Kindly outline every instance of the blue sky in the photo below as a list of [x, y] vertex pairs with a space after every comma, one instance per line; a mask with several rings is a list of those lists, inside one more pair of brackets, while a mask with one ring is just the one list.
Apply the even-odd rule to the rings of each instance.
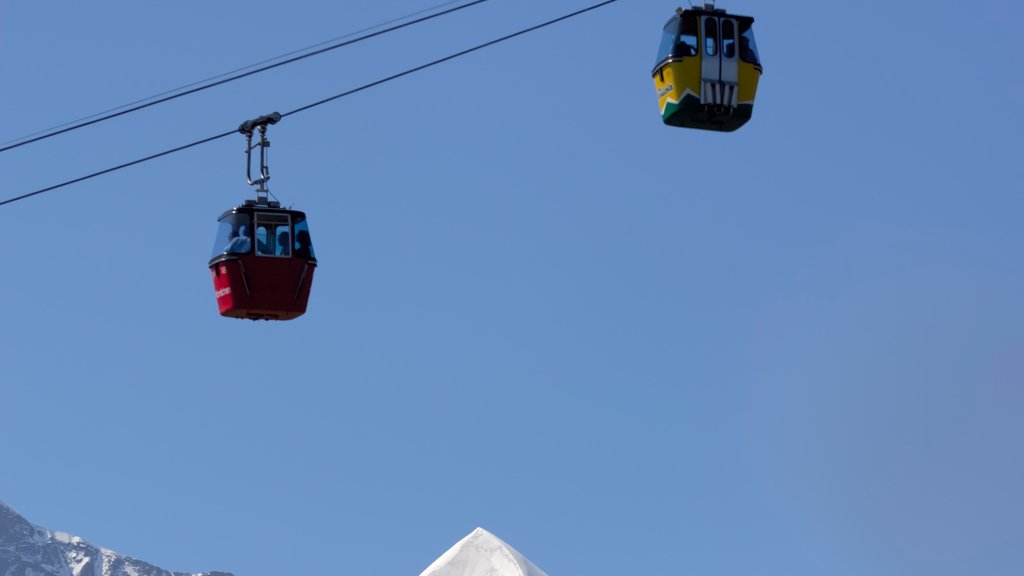
[[[1024, 9], [1010, 1], [865, 3], [718, 3], [730, 11], [752, 15], [765, 70], [752, 122], [731, 135], [663, 127], [650, 74], [662, 26], [676, 4], [625, 0], [594, 13], [280, 122], [271, 130], [273, 193], [308, 214], [320, 263], [307, 315], [290, 323], [243, 322], [219, 318], [206, 265], [219, 213], [246, 198], [241, 135], [0, 209], [8, 241], [0, 295], [8, 304], [0, 329], [0, 498], [33, 521], [173, 570], [229, 570], [240, 576], [332, 573], [414, 575], [478, 524], [509, 542], [552, 576], [642, 574], [1021, 574], [1024, 376], [1021, 129], [1024, 100]], [[425, 1], [0, 2], [3, 141], [431, 6]], [[583, 2], [494, 0], [467, 12], [0, 156], [4, 198], [218, 133], [260, 114], [291, 109], [587, 5]]]

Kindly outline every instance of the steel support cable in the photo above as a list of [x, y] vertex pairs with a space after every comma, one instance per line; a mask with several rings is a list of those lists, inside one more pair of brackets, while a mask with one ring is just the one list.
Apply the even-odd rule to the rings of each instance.
[[109, 120], [173, 100], [254, 75], [289, 64], [373, 38], [468, 8], [490, 0], [473, 0], [464, 4], [371, 33], [315, 50], [310, 52], [212, 82], [125, 109], [98, 117], [8, 145], [0, 147], [0, 153]]
[[0, 207], [8, 204], [87, 180], [152, 160], [191, 148], [230, 136], [238, 133], [237, 129], [203, 139], [126, 163], [63, 182], [55, 185], [5, 200], [0, 201]]
[[328, 44], [343, 40], [390, 25], [455, 4], [460, 0], [448, 0], [448, 1], [375, 24], [298, 49], [281, 54], [253, 63], [167, 90], [114, 107], [81, 117], [0, 143], [0, 147], [12, 144], [68, 126], [121, 110], [196, 86], [248, 70], [298, 54], [304, 53]]
[[365, 85], [298, 108], [281, 115], [285, 117], [311, 109], [327, 103], [362, 91], [457, 58], [552, 25], [618, 1], [619, 0], [607, 0], [591, 6], [496, 39], [450, 55]]
[[[500, 43], [572, 18], [614, 3], [619, 0], [607, 0], [565, 15], [476, 46], [361, 86], [298, 108], [282, 114], [282, 118], [296, 114], [411, 74]], [[0, 201], [0, 207], [9, 204], [126, 168], [204, 144], [238, 133], [237, 128], [233, 130], [203, 139], [139, 159], [15, 197]]]

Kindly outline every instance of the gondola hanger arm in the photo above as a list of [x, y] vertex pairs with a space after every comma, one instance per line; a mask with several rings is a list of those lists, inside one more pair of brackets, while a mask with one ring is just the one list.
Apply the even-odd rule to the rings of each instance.
[[[258, 204], [266, 204], [268, 200], [269, 190], [266, 183], [270, 178], [268, 162], [268, 150], [270, 143], [266, 136], [267, 127], [280, 121], [282, 116], [278, 111], [243, 122], [239, 127], [239, 132], [246, 136], [247, 180], [249, 185], [257, 186], [256, 193]], [[251, 173], [252, 157], [252, 151], [256, 148], [260, 148], [260, 165], [258, 178], [253, 178]], [[259, 141], [255, 144], [251, 143], [255, 130], [259, 131]]]

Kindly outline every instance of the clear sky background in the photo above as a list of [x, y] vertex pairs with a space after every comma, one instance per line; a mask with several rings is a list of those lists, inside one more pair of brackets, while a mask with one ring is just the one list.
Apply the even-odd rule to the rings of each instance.
[[[34, 522], [173, 570], [226, 570], [244, 576], [321, 574], [414, 575], [478, 524], [505, 539], [552, 576], [691, 575], [1006, 575], [1023, 573], [1024, 249], [1021, 135], [1024, 124], [1024, 8], [1012, 0], [873, 3], [735, 0], [718, 6], [752, 16], [765, 69], [752, 122], [731, 135], [663, 127], [650, 74], [661, 32], [676, 3], [623, 0], [588, 15], [288, 119], [271, 129], [272, 192], [308, 213], [319, 265], [307, 316], [282, 324], [219, 318], [207, 265], [219, 213], [248, 197], [240, 135], [0, 209], [5, 244], [0, 286], [0, 498]], [[432, 0], [0, 1], [0, 140], [6, 140], [438, 4]], [[3, 199], [221, 132], [259, 114], [286, 111], [587, 5], [581, 0], [494, 0], [472, 10], [0, 156]]]

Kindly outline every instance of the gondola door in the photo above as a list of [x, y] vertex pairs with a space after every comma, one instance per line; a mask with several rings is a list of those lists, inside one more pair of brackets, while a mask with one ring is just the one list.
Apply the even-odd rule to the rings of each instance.
[[735, 108], [738, 103], [738, 91], [739, 79], [737, 41], [738, 27], [736, 21], [730, 18], [704, 15], [701, 19], [702, 59], [701, 73], [702, 79], [701, 101], [704, 105], [728, 108]]
[[702, 80], [701, 93], [701, 103], [707, 105], [713, 105], [720, 100], [719, 90], [721, 73], [721, 62], [719, 46], [719, 32], [718, 19], [713, 16], [701, 16], [701, 76]]
[[735, 20], [728, 18], [719, 18], [720, 36], [720, 81], [724, 90], [722, 105], [732, 109], [738, 105], [738, 93], [739, 81], [737, 33], [738, 27]]

